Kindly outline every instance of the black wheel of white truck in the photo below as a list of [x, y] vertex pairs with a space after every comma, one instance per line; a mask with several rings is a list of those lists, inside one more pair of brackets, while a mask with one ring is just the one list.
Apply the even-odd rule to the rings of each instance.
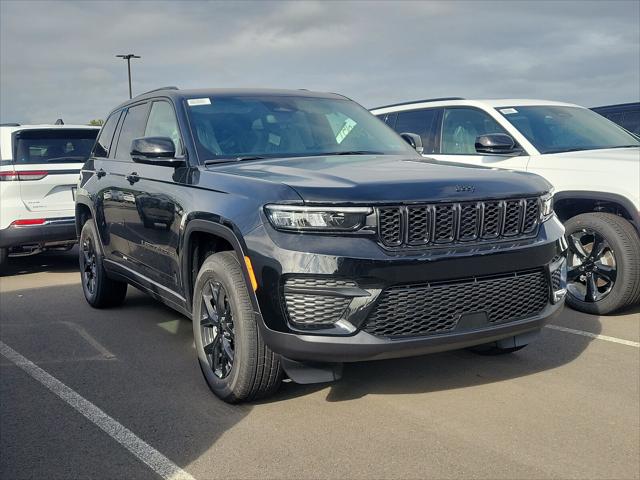
[[252, 400], [268, 396], [276, 391], [282, 380], [282, 370], [278, 355], [272, 352], [262, 339], [255, 320], [250, 299], [241, 268], [236, 256], [233, 252], [219, 252], [208, 257], [200, 268], [195, 285], [193, 301], [193, 330], [198, 361], [204, 377], [213, 393], [226, 402], [233, 403]]
[[625, 219], [616, 215], [607, 213], [586, 213], [574, 217], [565, 222], [566, 236], [569, 248], [567, 262], [567, 303], [576, 310], [592, 314], [607, 314], [635, 303], [640, 299], [640, 240], [633, 226]]

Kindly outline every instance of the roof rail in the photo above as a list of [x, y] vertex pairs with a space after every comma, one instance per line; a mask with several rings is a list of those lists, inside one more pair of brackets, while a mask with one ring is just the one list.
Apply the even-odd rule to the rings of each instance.
[[176, 86], [164, 86], [166, 87], [162, 87], [154, 89], [151, 90], [140, 94], [135, 97], [138, 97], [151, 93], [164, 90], [178, 90], [180, 89]]
[[15, 123], [9, 122], [11, 123], [1, 123], [0, 126], [11, 127], [16, 126], [20, 126], [20, 124], [19, 123]]
[[466, 100], [462, 97], [441, 97], [437, 98], [418, 100], [410, 101], [392, 104], [385, 105], [372, 108], [368, 110], [374, 110], [384, 108], [392, 107], [422, 103], [435, 102], [439, 101], [460, 100]]

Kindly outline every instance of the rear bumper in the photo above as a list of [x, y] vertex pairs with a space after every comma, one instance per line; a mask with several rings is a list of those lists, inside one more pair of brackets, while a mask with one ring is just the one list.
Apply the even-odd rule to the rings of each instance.
[[4, 229], [0, 229], [0, 248], [6, 248], [23, 246], [28, 245], [37, 245], [41, 247], [56, 243], [74, 243], [77, 239], [74, 217], [48, 219], [43, 225], [21, 226], [12, 225]]
[[558, 315], [565, 304], [561, 302], [555, 305], [550, 304], [537, 316], [521, 320], [470, 331], [446, 333], [420, 337], [397, 339], [381, 338], [361, 331], [352, 336], [328, 336], [306, 335], [278, 332], [270, 329], [259, 319], [258, 323], [265, 341], [273, 351], [293, 360], [302, 361], [337, 363], [375, 360], [415, 356], [451, 350], [455, 350], [529, 334], [533, 338], [547, 322]]

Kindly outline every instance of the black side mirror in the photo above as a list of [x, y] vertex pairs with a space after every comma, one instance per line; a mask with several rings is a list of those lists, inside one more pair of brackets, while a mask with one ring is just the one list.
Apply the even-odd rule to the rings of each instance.
[[476, 137], [475, 146], [476, 152], [486, 154], [506, 154], [519, 153], [521, 150], [516, 145], [515, 141], [510, 135], [501, 133], [496, 133], [492, 134], [487, 134]]
[[130, 153], [134, 162], [162, 166], [168, 166], [179, 167], [185, 164], [184, 159], [175, 159], [175, 146], [170, 137], [144, 137], [135, 139], [132, 141]]
[[412, 147], [419, 153], [422, 154], [424, 150], [422, 140], [420, 136], [414, 133], [404, 132], [399, 135]]

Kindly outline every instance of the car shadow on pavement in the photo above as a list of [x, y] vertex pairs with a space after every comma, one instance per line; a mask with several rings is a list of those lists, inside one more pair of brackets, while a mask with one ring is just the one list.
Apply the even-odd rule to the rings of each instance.
[[[466, 350], [461, 350], [428, 355], [417, 357], [345, 364], [343, 378], [339, 381], [331, 384], [313, 385], [299, 385], [292, 383], [285, 383], [276, 396], [265, 401], [276, 402], [309, 394], [330, 386], [326, 399], [329, 403], [356, 399], [371, 394], [406, 394], [435, 392], [476, 386], [513, 379], [557, 368], [569, 363], [579, 357], [593, 339], [586, 337], [559, 332], [544, 328], [537, 339], [525, 348], [512, 354], [493, 356], [482, 356]], [[601, 333], [601, 325], [598, 317], [580, 314], [581, 329], [597, 334]]]
[[0, 271], [0, 278], [29, 274], [34, 274], [46, 272], [55, 273], [68, 273], [78, 271], [78, 251], [76, 245], [71, 250], [63, 251], [59, 251], [53, 250], [33, 255], [16, 257], [11, 255], [8, 259], [6, 267]]
[[[94, 310], [85, 302], [80, 285], [76, 284], [17, 290], [3, 295], [0, 311], [0, 333], [4, 342], [89, 400], [181, 466], [190, 465], [216, 444], [219, 438], [245, 419], [253, 409], [307, 396], [327, 389], [326, 402], [339, 402], [361, 398], [369, 394], [390, 395], [432, 392], [478, 386], [517, 378], [560, 367], [573, 361], [585, 350], [591, 339], [545, 329], [537, 342], [515, 354], [497, 357], [479, 356], [467, 351], [458, 351], [411, 358], [350, 364], [345, 366], [343, 380], [332, 384], [304, 385], [284, 381], [277, 395], [263, 401], [240, 405], [229, 405], [217, 399], [208, 389], [195, 360], [191, 321], [133, 288], [129, 289], [125, 303], [119, 308]], [[78, 354], [89, 349], [77, 331], [81, 331], [114, 356], [108, 360], [91, 360]], [[28, 423], [30, 416], [38, 417], [42, 414], [28, 411], [29, 398], [3, 398], [5, 404], [20, 405], [20, 421]], [[601, 328], [597, 317], [585, 316], [582, 328], [598, 334]], [[8, 434], [24, 444], [30, 442], [28, 425]], [[70, 323], [76, 324], [76, 334], [62, 325]], [[10, 462], [4, 471], [9, 472], [18, 467]], [[31, 471], [31, 478], [43, 476], [41, 471]]]

